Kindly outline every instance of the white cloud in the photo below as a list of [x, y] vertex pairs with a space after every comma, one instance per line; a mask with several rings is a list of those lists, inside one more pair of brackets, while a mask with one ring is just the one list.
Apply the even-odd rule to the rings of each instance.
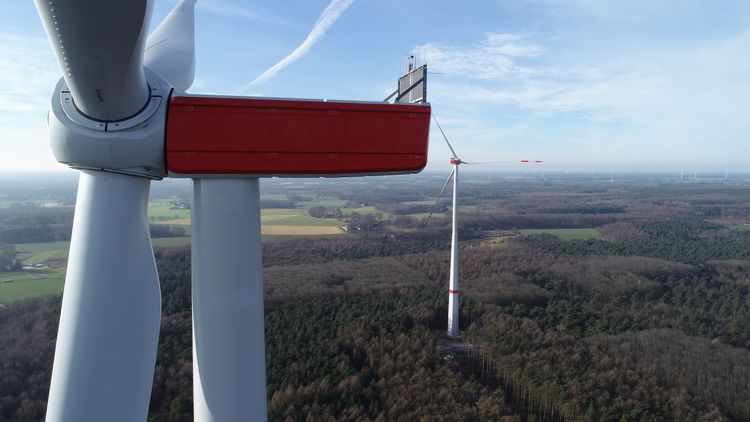
[[46, 38], [22, 36], [12, 34], [0, 33], [0, 129], [0, 147], [3, 151], [0, 155], [0, 169], [51, 169], [59, 167], [49, 148], [46, 121], [46, 117], [54, 85], [60, 77], [59, 67]]
[[264, 11], [258, 11], [223, 0], [202, 0], [197, 3], [197, 6], [211, 13], [231, 18], [253, 21], [265, 22], [289, 25], [287, 21], [277, 16]]
[[0, 112], [33, 112], [47, 109], [55, 82], [60, 78], [59, 68], [46, 38], [23, 37], [9, 34], [0, 34]]
[[512, 57], [533, 57], [539, 55], [544, 51], [541, 47], [534, 45], [522, 45], [510, 42], [504, 44], [499, 46], [495, 49], [490, 51], [495, 53]]
[[56, 161], [49, 146], [47, 129], [43, 113], [37, 121], [24, 125], [12, 125], [0, 120], [0, 125], [3, 129], [0, 141], [2, 153], [0, 153], [0, 170], [28, 170], [33, 169], [58, 170], [66, 167]]
[[[474, 44], [455, 45], [426, 44], [428, 67], [437, 72], [446, 72], [444, 76], [431, 78], [429, 97], [441, 115], [473, 116], [468, 122], [446, 122], [443, 126], [459, 149], [463, 138], [472, 145], [472, 153], [483, 157], [504, 156], [504, 148], [511, 146], [521, 154], [538, 154], [551, 162], [591, 166], [604, 165], [632, 165], [675, 166], [687, 163], [693, 165], [746, 167], [743, 162], [748, 147], [742, 146], [750, 130], [746, 112], [750, 105], [750, 86], [745, 81], [750, 69], [750, 29], [698, 40], [671, 40], [645, 39], [635, 48], [622, 48], [622, 44], [609, 45], [607, 50], [581, 48], [580, 39], [525, 36], [488, 36]], [[555, 151], [551, 157], [544, 150]]]
[[326, 7], [303, 42], [289, 54], [242, 88], [238, 91], [243, 92], [253, 86], [264, 82], [276, 75], [281, 70], [299, 59], [308, 53], [313, 46], [323, 38], [328, 30], [340, 16], [353, 2], [353, 0], [332, 0], [330, 4]]
[[544, 48], [537, 44], [526, 41], [529, 35], [499, 33], [487, 33], [482, 41], [475, 45], [444, 45], [436, 43], [428, 43], [414, 48], [426, 61], [433, 71], [449, 74], [451, 76], [472, 79], [489, 79], [509, 78], [528, 75], [543, 70], [537, 69], [533, 71], [529, 66], [518, 65], [518, 60], [532, 58], [538, 56], [544, 52]]
[[715, 5], [697, 0], [661, 0], [657, 2], [650, 0], [611, 1], [591, 0], [526, 0], [527, 2], [539, 4], [550, 12], [560, 15], [566, 14], [579, 16], [583, 15], [605, 20], [620, 22], [642, 22], [656, 18], [697, 9], [707, 6], [715, 8]]

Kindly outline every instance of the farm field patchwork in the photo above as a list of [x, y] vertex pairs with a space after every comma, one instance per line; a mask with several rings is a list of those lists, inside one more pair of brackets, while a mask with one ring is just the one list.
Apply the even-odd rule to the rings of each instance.
[[[319, 218], [310, 217], [307, 213], [307, 208], [284, 208], [278, 209], [274, 208], [272, 209], [265, 209], [261, 211], [262, 234], [273, 235], [323, 235], [340, 234], [344, 232], [339, 228], [343, 223], [335, 219]], [[162, 224], [184, 226], [190, 226], [189, 210], [171, 210], [174, 211], [187, 211], [187, 216], [178, 218], [165, 220], [155, 221], [154, 224]]]
[[174, 206], [168, 203], [161, 201], [149, 203], [148, 212], [149, 219], [153, 221], [159, 220], [189, 218], [190, 214], [190, 209], [172, 209]]
[[[62, 292], [66, 267], [63, 262], [67, 259], [70, 241], [59, 241], [58, 242], [26, 243], [15, 245], [18, 256], [26, 266], [40, 266], [38, 270], [15, 273], [3, 273], [0, 280], [11, 280], [0, 284], [0, 304], [6, 304], [22, 299], [50, 294], [58, 294]], [[315, 206], [338, 207], [343, 205], [344, 201], [328, 198], [318, 200], [301, 202], [299, 208], [279, 209], [265, 209], [261, 211], [261, 233], [265, 240], [295, 236], [316, 236], [339, 235], [345, 233], [341, 228], [342, 222], [335, 219], [315, 218], [307, 214], [308, 208]], [[161, 200], [150, 202], [148, 209], [148, 214], [153, 223], [180, 226], [184, 227], [189, 232], [191, 222], [189, 209], [174, 209], [173, 201]], [[171, 247], [189, 245], [192, 237], [188, 236], [157, 238], [151, 239], [154, 247]], [[287, 195], [264, 195], [261, 199], [274, 200], [285, 200]], [[357, 211], [363, 214], [376, 212], [371, 206]], [[47, 269], [46, 264], [53, 264]]]
[[[40, 265], [39, 270], [16, 273], [3, 273], [0, 280], [11, 280], [7, 282], [0, 282], [0, 304], [5, 304], [31, 297], [35, 297], [50, 294], [61, 294], [63, 286], [66, 267], [60, 264], [66, 261], [70, 245], [70, 241], [59, 241], [57, 242], [27, 243], [15, 245], [18, 256], [26, 266]], [[323, 219], [308, 217], [306, 209], [269, 209], [262, 211], [262, 219], [261, 233], [266, 240], [278, 237], [338, 235], [345, 233], [340, 227], [342, 223], [334, 219]], [[185, 226], [188, 230], [190, 225], [189, 210], [169, 210], [169, 204], [149, 206], [149, 213], [156, 210], [156, 214], [163, 217], [175, 212], [184, 216], [180, 218], [155, 222], [155, 223]], [[155, 238], [151, 240], [154, 247], [171, 247], [189, 245], [191, 241], [191, 236], [181, 236], [177, 237]], [[42, 267], [53, 260], [53, 267], [49, 268]], [[54, 266], [56, 262], [59, 266]]]
[[307, 215], [307, 208], [295, 208], [293, 209], [266, 209], [261, 211], [261, 231], [262, 235], [301, 235], [305, 236], [316, 235], [330, 235], [341, 234], [344, 232], [340, 228], [342, 223], [335, 219], [315, 218]]
[[301, 236], [322, 235], [335, 235], [344, 233], [340, 227], [336, 226], [293, 226], [271, 225], [263, 225], [261, 228], [261, 235], [272, 235], [276, 236], [283, 235]]
[[298, 208], [301, 208], [305, 210], [317, 206], [322, 206], [328, 208], [332, 208], [343, 207], [347, 201], [333, 198], [321, 198], [319, 199], [299, 202]]
[[279, 201], [288, 200], [288, 195], [284, 194], [261, 194], [261, 201], [266, 200], [270, 200]]

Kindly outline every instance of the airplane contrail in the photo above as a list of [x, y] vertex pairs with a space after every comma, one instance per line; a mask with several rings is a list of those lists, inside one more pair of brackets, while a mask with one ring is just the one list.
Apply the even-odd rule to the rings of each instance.
[[354, 0], [332, 0], [330, 4], [326, 7], [303, 42], [289, 54], [239, 90], [244, 91], [252, 86], [262, 83], [273, 77], [280, 71], [308, 53], [311, 48], [324, 37], [327, 31], [346, 9], [352, 4]]

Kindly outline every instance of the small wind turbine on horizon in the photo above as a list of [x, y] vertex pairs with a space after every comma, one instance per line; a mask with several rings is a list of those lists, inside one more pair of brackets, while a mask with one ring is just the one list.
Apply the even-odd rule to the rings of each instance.
[[433, 114], [432, 116], [446, 143], [452, 154], [450, 161], [452, 169], [439, 194], [437, 199], [428, 216], [428, 221], [437, 207], [449, 183], [453, 178], [452, 207], [452, 218], [451, 225], [452, 229], [451, 242], [451, 253], [449, 283], [449, 303], [448, 314], [447, 335], [452, 338], [459, 338], [459, 303], [458, 299], [459, 287], [458, 267], [459, 263], [458, 248], [458, 230], [457, 226], [458, 194], [458, 169], [461, 164], [476, 165], [510, 163], [520, 163], [524, 164], [533, 163], [542, 163], [542, 160], [532, 160], [524, 159], [520, 160], [478, 161], [467, 162], [460, 159], [450, 143], [442, 128]]

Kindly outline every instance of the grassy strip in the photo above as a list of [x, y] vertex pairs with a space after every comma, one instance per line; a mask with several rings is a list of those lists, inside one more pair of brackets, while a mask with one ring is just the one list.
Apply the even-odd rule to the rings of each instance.
[[562, 240], [589, 239], [600, 239], [600, 235], [597, 228], [560, 228], [558, 229], [523, 229], [519, 230], [520, 233], [525, 235], [544, 234], [549, 234], [557, 237]]

